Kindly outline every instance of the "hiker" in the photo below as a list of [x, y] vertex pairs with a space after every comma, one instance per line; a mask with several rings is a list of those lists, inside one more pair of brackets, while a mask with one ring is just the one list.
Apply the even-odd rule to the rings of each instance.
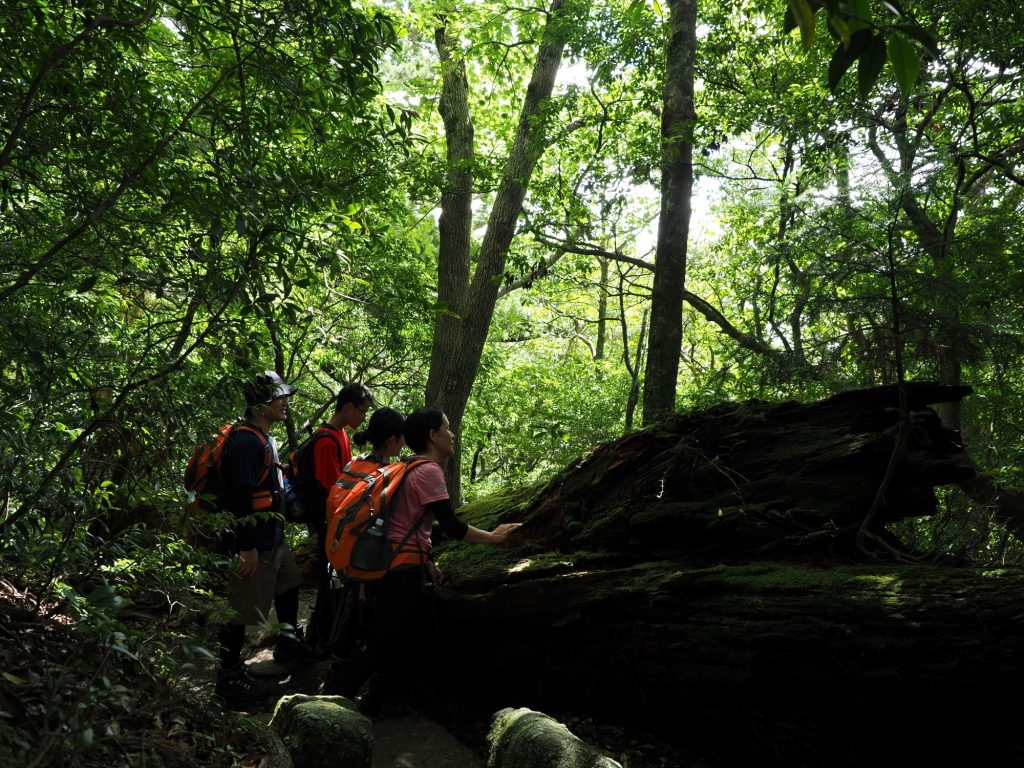
[[303, 505], [307, 511], [310, 534], [316, 537], [317, 545], [314, 575], [317, 586], [315, 602], [309, 619], [307, 637], [322, 656], [327, 654], [333, 618], [331, 592], [330, 569], [325, 550], [326, 520], [326, 502], [328, 493], [352, 458], [349, 438], [344, 428], [357, 429], [363, 422], [367, 413], [375, 402], [371, 389], [360, 383], [350, 383], [341, 389], [337, 397], [334, 414], [314, 432], [311, 461], [312, 477], [303, 482], [301, 490]]
[[471, 543], [502, 544], [520, 524], [502, 524], [490, 532], [470, 526], [458, 519], [451, 505], [441, 466], [453, 453], [454, 436], [442, 411], [430, 406], [414, 411], [407, 419], [403, 430], [406, 443], [424, 463], [410, 468], [400, 487], [390, 519], [388, 538], [396, 548], [406, 540], [413, 546], [403, 547], [387, 574], [370, 584], [372, 611], [363, 627], [356, 647], [349, 658], [339, 663], [324, 687], [324, 692], [354, 698], [364, 684], [377, 672], [368, 691], [357, 701], [361, 712], [373, 716], [379, 715], [385, 704], [393, 705], [400, 684], [420, 662], [410, 663], [410, 658], [420, 659], [423, 635], [431, 607], [424, 598], [425, 587], [438, 581], [441, 575], [430, 559], [432, 523], [436, 520], [446, 537]]
[[308, 649], [296, 633], [301, 575], [292, 552], [284, 539], [282, 479], [276, 445], [269, 432], [273, 425], [287, 418], [289, 399], [297, 390], [273, 371], [266, 371], [245, 387], [245, 420], [228, 435], [221, 468], [222, 484], [218, 504], [238, 519], [222, 538], [223, 551], [238, 558], [230, 571], [227, 588], [229, 606], [236, 613], [218, 632], [220, 667], [217, 674], [216, 693], [232, 704], [253, 704], [270, 694], [270, 685], [248, 673], [241, 658], [246, 626], [258, 624], [267, 618], [273, 604], [279, 622], [290, 627], [290, 634], [278, 635], [274, 652], [275, 660], [285, 662], [310, 658]]
[[[400, 454], [405, 445], [403, 430], [406, 418], [399, 412], [387, 406], [376, 410], [370, 418], [366, 429], [353, 435], [352, 439], [358, 446], [370, 445], [370, 454], [354, 459], [346, 466], [338, 484], [353, 484], [380, 467], [388, 464]], [[365, 591], [346, 584], [337, 602], [335, 618], [337, 625], [331, 631], [331, 663], [326, 670], [325, 679], [329, 678], [336, 670], [339, 662], [349, 656], [355, 645], [357, 632], [365, 613]]]

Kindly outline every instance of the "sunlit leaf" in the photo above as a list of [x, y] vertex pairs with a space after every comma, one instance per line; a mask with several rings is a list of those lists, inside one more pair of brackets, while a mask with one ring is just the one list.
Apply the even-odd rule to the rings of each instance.
[[904, 94], [909, 94], [913, 87], [916, 80], [920, 64], [916, 51], [911, 43], [899, 35], [893, 35], [888, 40], [888, 54], [896, 78]]
[[938, 44], [935, 38], [926, 30], [916, 24], [900, 24], [892, 28], [903, 34], [918, 41], [925, 49], [931, 57], [936, 58], [940, 55]]
[[801, 33], [802, 44], [805, 50], [809, 50], [813, 45], [815, 34], [815, 15], [807, 0], [788, 0], [788, 7]]

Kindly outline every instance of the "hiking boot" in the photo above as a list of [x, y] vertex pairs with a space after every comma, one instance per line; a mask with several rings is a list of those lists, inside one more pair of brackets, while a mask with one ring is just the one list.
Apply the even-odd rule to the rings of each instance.
[[303, 662], [310, 662], [322, 660], [327, 657], [327, 650], [310, 646], [301, 636], [295, 637], [289, 637], [281, 635], [277, 639], [273, 655], [274, 660], [280, 663]]
[[252, 676], [242, 663], [232, 668], [218, 670], [215, 693], [231, 705], [242, 706], [260, 703], [270, 695], [271, 690], [269, 684]]
[[372, 686], [361, 695], [357, 695], [354, 700], [358, 711], [365, 716], [375, 720], [380, 719], [384, 705], [384, 700], [379, 690]]
[[338, 661], [332, 658], [331, 662], [329, 663], [324, 671], [324, 675], [319, 692], [325, 695], [341, 695], [340, 687], [338, 682], [340, 665]]

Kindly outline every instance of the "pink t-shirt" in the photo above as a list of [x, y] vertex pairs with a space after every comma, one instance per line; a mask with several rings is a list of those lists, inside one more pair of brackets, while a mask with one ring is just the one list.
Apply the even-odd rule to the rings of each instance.
[[[392, 513], [388, 536], [388, 540], [396, 544], [400, 543], [417, 519], [423, 512], [425, 506], [432, 502], [450, 498], [441, 467], [433, 460], [409, 469], [403, 480], [399, 494]], [[425, 551], [430, 551], [432, 545], [430, 533], [434, 515], [427, 514], [421, 522], [417, 533], [410, 536], [407, 545], [417, 545]]]

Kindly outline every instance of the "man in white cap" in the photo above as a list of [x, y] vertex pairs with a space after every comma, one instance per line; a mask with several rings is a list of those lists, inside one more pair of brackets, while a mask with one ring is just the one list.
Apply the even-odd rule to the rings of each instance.
[[290, 396], [298, 391], [273, 371], [265, 371], [244, 388], [246, 403], [245, 420], [235, 427], [228, 439], [221, 465], [220, 506], [237, 517], [237, 521], [223, 538], [225, 552], [238, 558], [228, 578], [228, 602], [235, 615], [219, 631], [220, 667], [215, 691], [231, 704], [244, 705], [260, 701], [270, 693], [270, 685], [248, 673], [241, 658], [246, 626], [258, 624], [265, 619], [274, 605], [278, 622], [290, 626], [291, 634], [279, 636], [274, 653], [275, 661], [311, 660], [311, 651], [297, 634], [298, 590], [302, 577], [294, 557], [284, 538], [282, 479], [277, 447], [269, 432], [273, 425], [287, 419]]

